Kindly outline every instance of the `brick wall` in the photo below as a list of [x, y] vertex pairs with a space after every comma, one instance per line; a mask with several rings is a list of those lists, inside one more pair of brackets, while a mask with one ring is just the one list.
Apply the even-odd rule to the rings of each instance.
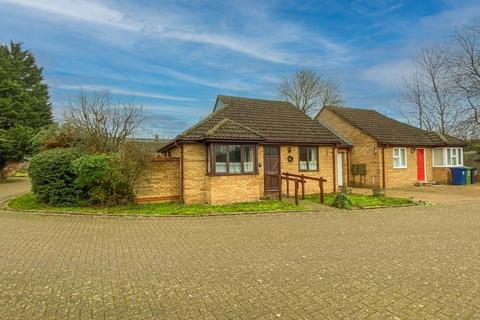
[[[303, 174], [307, 176], [322, 177], [328, 181], [324, 185], [324, 191], [327, 193], [333, 192], [333, 163], [334, 155], [332, 146], [324, 147], [325, 146], [318, 147], [318, 159], [319, 171], [311, 172], [304, 172], [299, 170], [299, 150], [298, 146], [293, 145], [291, 146], [281, 146], [280, 154], [281, 158], [281, 172], [288, 172], [294, 174]], [[308, 181], [305, 185], [305, 194], [319, 194], [319, 186], [317, 181]], [[284, 194], [286, 191], [286, 181], [284, 181], [282, 186]], [[294, 183], [290, 181], [290, 189], [293, 193], [294, 187]], [[288, 162], [288, 155], [293, 157], [293, 162]], [[346, 159], [344, 162], [344, 166], [346, 166]], [[290, 153], [287, 151], [290, 147]]]
[[157, 158], [152, 160], [151, 166], [142, 179], [136, 189], [136, 201], [141, 203], [150, 202], [175, 201], [180, 199], [180, 159], [176, 157], [163, 157], [161, 158]]
[[[366, 176], [362, 178], [358, 175], [354, 176], [350, 174], [350, 184], [358, 186], [359, 185], [373, 187], [373, 180], [376, 186], [380, 186], [381, 180], [381, 150], [378, 148], [376, 140], [359, 129], [346, 122], [334, 113], [327, 109], [325, 109], [318, 115], [317, 120], [321, 120], [334, 129], [347, 139], [353, 143], [353, 147], [350, 152], [350, 164], [366, 164]], [[344, 163], [346, 163], [346, 159], [344, 157]]]
[[206, 146], [202, 144], [192, 144], [183, 144], [183, 200], [185, 204], [198, 203], [207, 203], [207, 190], [206, 159], [207, 155], [206, 150]]
[[433, 170], [433, 180], [438, 183], [441, 184], [449, 184], [450, 182], [450, 168], [442, 167], [434, 167]]
[[[417, 161], [415, 148], [409, 147], [405, 147], [407, 156], [407, 168], [393, 168], [393, 148], [386, 148], [385, 151], [386, 187], [388, 188], [412, 186], [417, 182]], [[425, 148], [426, 172], [426, 181], [433, 181], [432, 154], [432, 148]]]
[[[263, 146], [258, 145], [258, 160], [260, 164], [257, 175], [239, 175], [211, 176], [207, 174], [206, 160], [207, 152], [205, 145], [192, 143], [183, 145], [183, 199], [186, 204], [199, 203], [221, 204], [237, 202], [242, 202], [259, 200], [264, 194], [264, 181]], [[328, 181], [323, 185], [326, 193], [333, 192], [333, 170], [335, 153], [331, 146], [318, 148], [319, 170], [315, 172], [299, 172], [298, 146], [280, 146], [281, 171], [318, 177], [324, 177]], [[149, 180], [152, 184], [145, 189], [151, 190], [151, 193], [161, 193], [158, 185], [165, 184], [167, 178], [164, 167], [158, 166], [152, 169], [158, 178]], [[318, 182], [308, 181], [305, 185], [306, 194], [319, 194]], [[178, 175], [178, 179], [168, 177], [168, 181], [174, 181], [170, 188], [180, 190], [180, 180]], [[171, 156], [181, 157], [181, 147], [174, 147], [170, 152]], [[347, 159], [344, 155], [344, 179], [347, 179]], [[180, 169], [180, 163], [178, 160], [176, 169], [179, 176]], [[293, 162], [288, 162], [288, 155], [293, 156]], [[283, 191], [286, 191], [286, 182], [283, 181]], [[291, 182], [291, 190], [294, 191], [294, 184]]]

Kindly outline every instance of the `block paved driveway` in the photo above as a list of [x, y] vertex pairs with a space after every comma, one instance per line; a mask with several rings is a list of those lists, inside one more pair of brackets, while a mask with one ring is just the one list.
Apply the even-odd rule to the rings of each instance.
[[226, 216], [187, 218], [129, 218], [30, 214], [0, 210], [0, 319], [176, 319], [251, 319], [255, 318], [332, 319], [480, 319], [480, 202], [423, 207], [347, 212], [330, 210], [317, 213]]

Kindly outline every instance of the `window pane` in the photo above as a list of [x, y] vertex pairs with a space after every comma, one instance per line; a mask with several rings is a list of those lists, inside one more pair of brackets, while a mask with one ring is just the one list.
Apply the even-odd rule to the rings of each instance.
[[241, 173], [241, 146], [239, 145], [229, 145], [228, 148], [229, 152], [228, 156], [229, 164], [229, 173]]
[[400, 167], [400, 159], [397, 157], [395, 157], [393, 163], [394, 161], [394, 167], [396, 168]]
[[300, 147], [299, 150], [299, 169], [302, 170], [308, 170], [307, 161], [308, 161], [308, 157], [307, 148], [305, 147]]
[[225, 145], [216, 145], [215, 148], [215, 172], [218, 173], [226, 173], [227, 171], [227, 149]]
[[434, 166], [444, 166], [444, 149], [442, 148], [437, 148], [433, 150], [434, 154]]
[[447, 163], [448, 165], [452, 165], [452, 161], [451, 156], [452, 156], [451, 154], [451, 150], [449, 147], [447, 150]]
[[457, 149], [451, 149], [451, 163], [454, 167], [455, 166], [458, 164], [457, 159]]
[[246, 145], [244, 147], [244, 171], [245, 173], [249, 173], [254, 172], [254, 146], [250, 146]]
[[406, 165], [406, 149], [399, 149], [400, 155], [400, 163], [402, 167], [405, 167]]
[[394, 148], [394, 157], [399, 157], [399, 149], [398, 148]]
[[317, 170], [317, 149], [315, 148], [308, 148], [308, 169], [311, 170]]
[[463, 165], [463, 149], [459, 148], [461, 149], [458, 149], [458, 163], [459, 165]]

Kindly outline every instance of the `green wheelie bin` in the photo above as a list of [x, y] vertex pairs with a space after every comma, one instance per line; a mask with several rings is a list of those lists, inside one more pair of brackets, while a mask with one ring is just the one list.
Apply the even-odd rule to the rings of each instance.
[[468, 185], [472, 183], [471, 176], [472, 178], [471, 174], [472, 172], [470, 167], [464, 167], [465, 171], [465, 184]]

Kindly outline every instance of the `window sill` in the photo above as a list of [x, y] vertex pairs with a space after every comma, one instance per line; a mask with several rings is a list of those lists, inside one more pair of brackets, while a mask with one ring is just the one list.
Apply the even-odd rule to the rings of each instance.
[[299, 170], [299, 172], [319, 172], [319, 170], [317, 169], [315, 170]]
[[227, 173], [214, 173], [216, 174], [211, 173], [207, 173], [207, 176], [213, 177], [220, 176], [247, 176], [258, 175], [258, 172], [254, 172], [250, 173], [231, 173], [233, 174]]
[[393, 167], [393, 169], [408, 169], [408, 167], [406, 166], [404, 167]]
[[460, 165], [454, 165], [438, 166], [433, 166], [433, 168], [451, 168], [464, 167], [464, 165], [462, 164]]

